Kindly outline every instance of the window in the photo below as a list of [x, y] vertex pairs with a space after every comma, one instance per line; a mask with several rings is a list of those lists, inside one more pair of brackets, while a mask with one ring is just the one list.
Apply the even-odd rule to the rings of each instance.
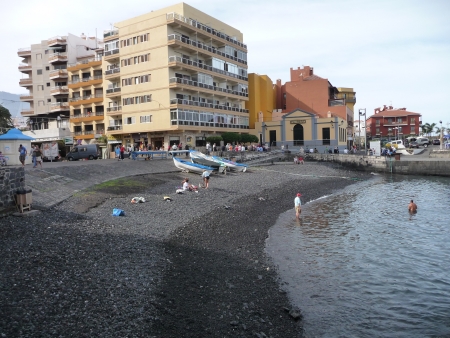
[[410, 119], [410, 123], [413, 124], [415, 124], [415, 117], [411, 117]]
[[415, 133], [415, 126], [411, 126], [410, 129], [410, 133], [413, 134]]
[[46, 71], [49, 71], [50, 67], [48, 66], [46, 66]]
[[42, 54], [41, 53], [37, 53], [36, 56], [36, 60], [38, 60], [42, 59]]
[[38, 69], [37, 71], [37, 75], [42, 75], [42, 69]]
[[145, 42], [149, 40], [149, 33], [145, 33], [147, 34], [144, 34], [140, 36], [140, 40], [141, 42]]
[[380, 128], [376, 128], [376, 134], [380, 134]]
[[43, 91], [44, 90], [44, 86], [43, 85], [39, 85], [37, 86], [38, 90], [39, 91]]
[[402, 118], [398, 118], [397, 121], [398, 123], [402, 123]]
[[44, 106], [45, 104], [43, 100], [39, 100], [38, 102], [38, 106]]
[[377, 119], [376, 122], [376, 126], [380, 126], [380, 120]]
[[152, 97], [151, 94], [149, 95], [145, 95], [141, 97], [142, 104], [143, 103], [150, 102], [152, 101]]
[[47, 99], [47, 102], [50, 103], [51, 101], [51, 99]]
[[122, 86], [127, 86], [132, 85], [132, 78], [128, 78], [126, 79], [122, 79]]
[[46, 86], [49, 87], [50, 87], [50, 83], [46, 83]]
[[145, 116], [140, 116], [140, 123], [151, 123], [152, 115], [147, 115]]
[[128, 125], [131, 124], [135, 124], [135, 117], [128, 117], [124, 119], [124, 124]]

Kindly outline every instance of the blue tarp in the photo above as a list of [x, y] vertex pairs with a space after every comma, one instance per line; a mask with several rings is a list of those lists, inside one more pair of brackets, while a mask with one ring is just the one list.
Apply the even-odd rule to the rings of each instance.
[[35, 140], [35, 138], [25, 135], [19, 130], [17, 129], [10, 129], [7, 133], [0, 136], [0, 140]]

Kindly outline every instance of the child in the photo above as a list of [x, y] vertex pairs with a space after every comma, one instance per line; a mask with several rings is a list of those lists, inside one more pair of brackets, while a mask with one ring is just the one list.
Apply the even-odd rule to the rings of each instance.
[[298, 160], [299, 165], [300, 164], [304, 164], [304, 160], [302, 156], [300, 156]]

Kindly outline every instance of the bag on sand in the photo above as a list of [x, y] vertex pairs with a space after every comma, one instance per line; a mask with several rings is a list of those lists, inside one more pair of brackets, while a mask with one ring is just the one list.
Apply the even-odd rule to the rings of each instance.
[[113, 214], [111, 215], [116, 216], [125, 216], [125, 212], [121, 209], [115, 208], [113, 210]]

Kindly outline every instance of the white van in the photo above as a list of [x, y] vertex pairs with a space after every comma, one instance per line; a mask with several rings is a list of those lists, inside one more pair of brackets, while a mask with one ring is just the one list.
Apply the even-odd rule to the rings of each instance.
[[82, 159], [97, 160], [100, 156], [100, 149], [98, 145], [96, 144], [91, 144], [87, 145], [78, 145], [74, 146], [66, 156], [67, 160], [72, 161]]

